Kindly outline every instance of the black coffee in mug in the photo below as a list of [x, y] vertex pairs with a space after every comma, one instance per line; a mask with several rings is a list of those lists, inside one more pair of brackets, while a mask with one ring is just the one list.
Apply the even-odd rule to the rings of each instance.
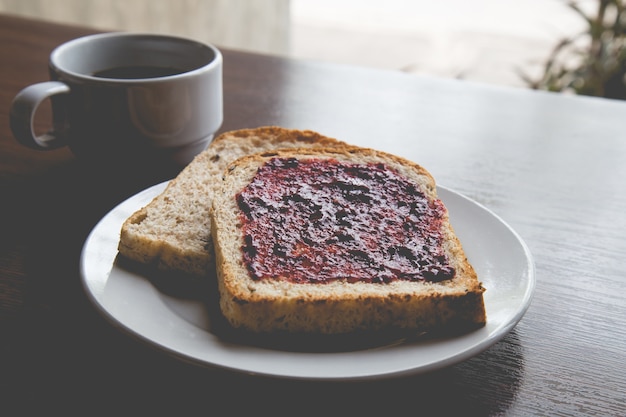
[[[162, 166], [172, 163], [179, 167], [187, 164], [208, 145], [223, 121], [222, 76], [222, 56], [217, 48], [194, 40], [165, 35], [124, 33], [120, 32], [91, 35], [72, 40], [59, 46], [51, 53], [49, 62], [50, 80], [28, 86], [16, 95], [11, 107], [11, 129], [19, 142], [32, 148], [45, 150], [68, 146], [76, 156], [89, 162], [102, 161], [116, 167], [126, 165], [139, 171], [153, 165], [160, 171]], [[43, 135], [32, 130], [32, 120], [40, 103], [50, 98], [53, 116], [52, 129]]]
[[185, 72], [184, 70], [172, 67], [149, 66], [143, 65], [136, 65], [134, 66], [123, 66], [106, 69], [94, 72], [93, 76], [100, 78], [119, 79], [134, 79], [157, 78], [175, 75]]

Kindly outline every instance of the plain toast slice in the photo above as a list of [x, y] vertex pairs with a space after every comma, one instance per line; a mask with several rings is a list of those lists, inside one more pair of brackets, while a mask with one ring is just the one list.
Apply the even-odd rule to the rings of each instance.
[[[423, 167], [399, 157], [370, 149], [345, 147], [338, 149], [304, 149], [269, 152], [243, 157], [230, 164], [224, 174], [221, 189], [214, 195], [211, 214], [221, 312], [232, 326], [257, 333], [344, 334], [354, 332], [393, 329], [416, 333], [447, 329], [464, 330], [483, 326], [486, 322], [483, 294], [484, 290], [449, 221], [447, 210], [437, 196], [434, 178]], [[425, 222], [426, 231], [417, 231], [413, 226]], [[398, 198], [396, 183], [404, 190]], [[420, 266], [420, 258], [426, 266]]]

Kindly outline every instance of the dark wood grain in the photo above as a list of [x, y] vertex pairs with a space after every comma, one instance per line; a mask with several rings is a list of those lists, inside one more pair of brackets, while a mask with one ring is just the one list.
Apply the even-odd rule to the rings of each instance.
[[361, 68], [285, 59], [224, 49], [225, 130], [273, 124], [314, 130], [353, 143], [400, 154], [427, 167], [439, 182], [482, 203], [506, 220], [524, 239], [534, 254], [538, 278], [534, 300], [525, 317], [509, 335], [485, 352], [461, 364], [425, 375], [378, 381], [351, 383], [276, 380], [209, 370], [182, 363], [118, 332], [96, 313], [81, 290], [78, 272], [79, 251], [89, 230], [116, 203], [173, 173], [156, 172], [130, 179], [110, 168], [103, 170], [84, 166], [67, 151], [39, 152], [23, 148], [14, 141], [8, 126], [8, 108], [13, 97], [23, 86], [47, 79], [46, 58], [55, 45], [92, 31], [0, 15], [0, 385], [0, 405], [9, 415], [53, 414], [88, 415], [110, 412], [168, 415], [213, 414], [225, 408], [232, 415], [267, 412], [285, 415], [305, 411], [309, 414], [391, 415], [396, 414], [460, 415], [619, 416], [626, 414], [626, 151], [626, 102], [542, 93]]

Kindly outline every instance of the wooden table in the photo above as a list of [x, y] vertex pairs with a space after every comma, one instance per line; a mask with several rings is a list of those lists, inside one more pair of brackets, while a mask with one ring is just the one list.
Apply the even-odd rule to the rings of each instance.
[[537, 283], [533, 303], [520, 323], [505, 338], [481, 354], [455, 366], [418, 376], [347, 383], [272, 379], [214, 371], [177, 361], [124, 335], [100, 317], [83, 293], [78, 272], [79, 251], [93, 225], [119, 202], [172, 173], [158, 173], [130, 179], [116, 175], [115, 170], [96, 173], [76, 161], [67, 149], [39, 153], [16, 144], [7, 125], [10, 100], [23, 86], [47, 79], [46, 61], [52, 48], [65, 41], [92, 31], [0, 15], [0, 365], [0, 413], [88, 415], [98, 412], [186, 415], [191, 409], [209, 414], [228, 409], [230, 415], [257, 413], [295, 414], [299, 412], [359, 415], [417, 414], [428, 409], [428, 415], [577, 415], [618, 416], [626, 414], [626, 149], [626, 103], [498, 87], [361, 68], [295, 60], [224, 50], [225, 119], [222, 130], [269, 125], [311, 129], [354, 143], [399, 154], [426, 166], [439, 182], [487, 206], [511, 225], [527, 243], [536, 261]]

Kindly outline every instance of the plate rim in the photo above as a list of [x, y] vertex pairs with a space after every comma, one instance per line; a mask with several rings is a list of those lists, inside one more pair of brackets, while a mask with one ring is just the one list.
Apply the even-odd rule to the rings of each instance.
[[[111, 325], [124, 333], [156, 350], [161, 351], [177, 359], [203, 367], [224, 370], [232, 372], [286, 379], [326, 380], [327, 381], [384, 379], [428, 372], [450, 366], [464, 361], [481, 353], [502, 339], [519, 323], [531, 304], [536, 284], [536, 275], [534, 259], [528, 246], [519, 234], [497, 214], [480, 203], [460, 193], [441, 185], [437, 185], [438, 191], [443, 191], [463, 200], [467, 204], [471, 204], [483, 211], [504, 227], [521, 247], [526, 261], [526, 283], [523, 294], [520, 298], [519, 307], [509, 321], [489, 332], [486, 326], [468, 334], [486, 333], [485, 337], [459, 351], [440, 360], [416, 367], [407, 366], [401, 369], [391, 369], [387, 371], [356, 373], [337, 375], [315, 375], [293, 372], [263, 371], [248, 368], [244, 366], [233, 366], [215, 361], [211, 362], [175, 349], [149, 337], [142, 331], [124, 324], [120, 318], [110, 311], [97, 296], [87, 273], [88, 251], [104, 224], [108, 220], [123, 207], [135, 204], [135, 210], [141, 208], [141, 198], [150, 200], [161, 192], [170, 181], [165, 181], [146, 188], [121, 202], [101, 218], [89, 233], [81, 250], [80, 263], [80, 271], [82, 287], [91, 303], [96, 309]], [[115, 242], [119, 242], [119, 234], [120, 222]], [[324, 353], [327, 358], [338, 353]], [[342, 355], [358, 352], [338, 352]], [[445, 343], [453, 341], [447, 339], [438, 343]], [[110, 277], [111, 271], [107, 272], [107, 281]], [[205, 329], [199, 331], [209, 334]], [[291, 352], [281, 352], [287, 355]]]

